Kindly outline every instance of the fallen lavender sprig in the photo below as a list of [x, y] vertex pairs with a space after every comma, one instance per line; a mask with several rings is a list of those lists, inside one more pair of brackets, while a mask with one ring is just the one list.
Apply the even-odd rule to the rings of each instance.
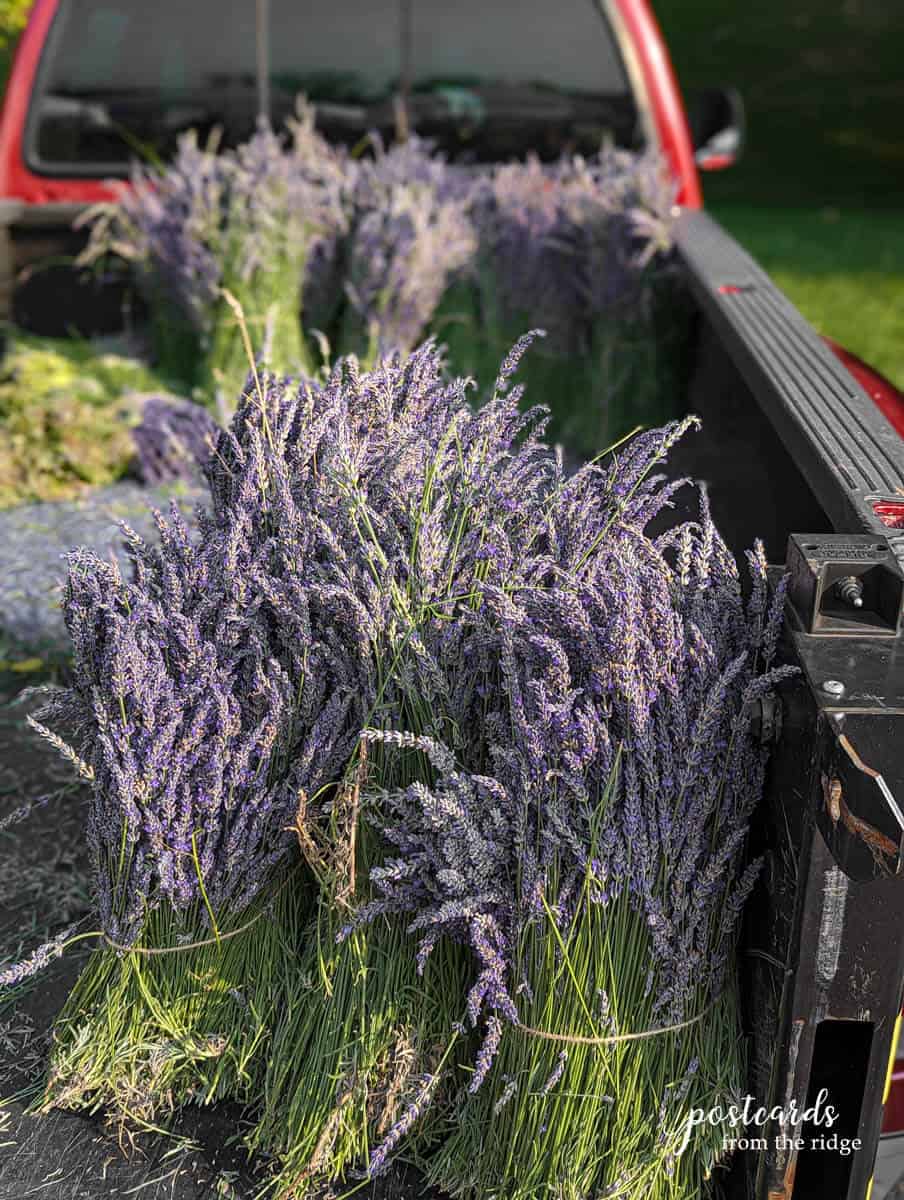
[[406, 1107], [400, 1118], [391, 1128], [382, 1143], [370, 1155], [368, 1177], [374, 1178], [384, 1173], [388, 1165], [388, 1158], [392, 1151], [416, 1123], [433, 1098], [440, 1077], [438, 1073], [425, 1075], [416, 1096]]
[[44, 969], [55, 959], [62, 955], [69, 940], [73, 935], [78, 926], [73, 924], [52, 939], [35, 949], [28, 957], [0, 970], [0, 989], [13, 988]]
[[0, 832], [26, 820], [37, 810], [46, 806], [49, 802], [57, 797], [60, 793], [50, 793], [22, 805], [8, 813], [0, 822]]
[[540, 1089], [541, 1094], [546, 1095], [558, 1084], [564, 1072], [567, 1060], [567, 1050], [561, 1050], [559, 1054], [554, 1068]]

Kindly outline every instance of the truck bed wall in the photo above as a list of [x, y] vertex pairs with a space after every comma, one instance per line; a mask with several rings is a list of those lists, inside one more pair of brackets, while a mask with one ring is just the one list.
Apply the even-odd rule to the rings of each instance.
[[[706, 483], [716, 524], [732, 551], [741, 558], [758, 537], [764, 542], [769, 562], [784, 563], [788, 536], [792, 531], [828, 532], [832, 529], [827, 517], [709, 321], [699, 312], [694, 321], [690, 371], [683, 409], [702, 418], [702, 430], [688, 433], [670, 455], [669, 474], [676, 478], [684, 476]], [[678, 511], [686, 520], [695, 518], [698, 502], [693, 488], [679, 493]]]

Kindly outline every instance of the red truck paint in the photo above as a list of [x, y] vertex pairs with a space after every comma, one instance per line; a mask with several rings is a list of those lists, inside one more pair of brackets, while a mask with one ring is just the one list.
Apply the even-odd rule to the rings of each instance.
[[0, 199], [20, 200], [30, 205], [54, 203], [82, 203], [91, 204], [115, 197], [110, 187], [101, 182], [87, 179], [49, 178], [36, 175], [25, 164], [23, 152], [24, 133], [30, 99], [43, 48], [58, 6], [58, 0], [36, 0], [15, 54], [0, 115]]
[[872, 399], [901, 436], [904, 437], [904, 394], [888, 379], [857, 356], [840, 345], [830, 338], [824, 336], [823, 340]]
[[904, 530], [904, 498], [900, 501], [877, 501], [872, 506], [874, 511], [884, 525], [888, 528], [899, 530]]
[[641, 73], [660, 148], [669, 164], [678, 185], [677, 203], [689, 208], [702, 208], [703, 199], [685, 107], [661, 31], [648, 0], [613, 0], [610, 9], [616, 17], [614, 25], [621, 25], [629, 44], [622, 49], [634, 57]]
[[701, 169], [708, 171], [716, 171], [728, 169], [734, 165], [736, 161], [735, 156], [729, 155], [711, 154], [706, 157], [705, 161], [700, 164]]

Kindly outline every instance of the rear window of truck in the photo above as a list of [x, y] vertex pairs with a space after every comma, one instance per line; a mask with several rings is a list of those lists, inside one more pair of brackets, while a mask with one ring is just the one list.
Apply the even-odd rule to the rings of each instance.
[[270, 116], [277, 124], [294, 109], [296, 97], [303, 92], [315, 106], [318, 124], [328, 137], [354, 146], [371, 129], [397, 132], [402, 96], [406, 127], [432, 138], [458, 160], [489, 161], [521, 156], [530, 148], [549, 160], [567, 151], [593, 153], [604, 139], [633, 147], [637, 133], [636, 111], [616, 42], [597, 0], [521, 0], [498, 4], [482, 0], [250, 0], [118, 0], [61, 0], [40, 66], [28, 120], [25, 157], [32, 170], [49, 175], [122, 175], [133, 157], [168, 156], [185, 129], [221, 130], [225, 144], [238, 144], [250, 134], [260, 105], [262, 63]]

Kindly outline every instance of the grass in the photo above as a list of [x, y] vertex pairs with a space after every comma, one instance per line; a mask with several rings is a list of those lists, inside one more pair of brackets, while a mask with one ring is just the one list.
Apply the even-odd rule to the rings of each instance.
[[900, 48], [904, 30], [904, 6], [880, 0], [761, 0], [757, 5], [725, 4], [723, 0], [652, 0], [686, 98], [698, 87], [734, 85], [744, 97], [748, 115], [748, 138], [743, 161], [735, 170], [710, 177], [709, 201], [816, 209], [829, 204], [854, 210], [898, 207], [904, 178], [904, 147], [900, 132], [900, 114], [904, 100], [904, 80], [900, 68]]

